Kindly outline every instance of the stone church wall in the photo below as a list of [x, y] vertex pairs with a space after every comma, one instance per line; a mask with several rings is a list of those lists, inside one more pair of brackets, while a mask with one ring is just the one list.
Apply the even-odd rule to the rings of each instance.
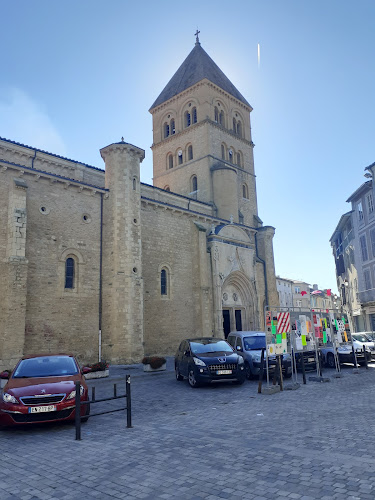
[[[200, 254], [199, 235], [200, 231], [194, 223], [193, 217], [173, 212], [154, 205], [143, 203], [141, 214], [142, 230], [142, 243], [144, 290], [144, 339], [146, 355], [163, 354], [173, 355], [176, 351], [180, 341], [188, 337], [207, 336], [212, 336], [212, 312], [201, 300], [201, 292], [212, 300], [211, 296], [211, 290], [202, 290], [202, 283], [200, 279], [200, 267], [205, 266], [204, 273], [211, 272], [208, 268], [209, 263], [205, 244], [203, 258]], [[169, 292], [167, 296], [161, 296], [160, 273], [162, 268], [167, 269], [169, 274]]]

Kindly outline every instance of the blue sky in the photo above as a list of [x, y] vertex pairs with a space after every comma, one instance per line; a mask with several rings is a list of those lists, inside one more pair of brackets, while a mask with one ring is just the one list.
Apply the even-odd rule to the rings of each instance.
[[[255, 109], [251, 113], [258, 195], [259, 214], [264, 224], [276, 227], [274, 243], [276, 271], [281, 276], [319, 284], [321, 288], [336, 288], [334, 264], [329, 239], [341, 215], [351, 208], [345, 201], [364, 181], [364, 168], [375, 161], [374, 138], [375, 94], [375, 2], [371, 0], [304, 0], [222, 1], [156, 2], [108, 0], [65, 0], [61, 2], [46, 0], [15, 0], [1, 5], [3, 23], [0, 35], [2, 51], [0, 77], [0, 136], [103, 168], [103, 162], [98, 149], [123, 138], [146, 150], [146, 158], [141, 166], [141, 181], [152, 184], [152, 121], [148, 109], [193, 47], [195, 42], [194, 31], [199, 27], [202, 46]], [[257, 60], [257, 43], [260, 43], [260, 67]]]

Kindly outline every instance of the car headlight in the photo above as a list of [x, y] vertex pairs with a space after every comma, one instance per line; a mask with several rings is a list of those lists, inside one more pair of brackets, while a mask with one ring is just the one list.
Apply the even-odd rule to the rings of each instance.
[[242, 356], [239, 356], [238, 363], [239, 364], [243, 364], [244, 362], [244, 360]]
[[[76, 397], [76, 390], [74, 390], [67, 396], [67, 400], [68, 400], [72, 399]], [[80, 389], [80, 396], [82, 396], [84, 392], [84, 388], [81, 384]]]
[[201, 366], [206, 366], [206, 364], [201, 360], [199, 358], [193, 357], [193, 360], [196, 365]]
[[4, 402], [7, 403], [13, 403], [17, 404], [18, 402], [18, 400], [12, 395], [8, 393], [4, 393], [2, 396]]

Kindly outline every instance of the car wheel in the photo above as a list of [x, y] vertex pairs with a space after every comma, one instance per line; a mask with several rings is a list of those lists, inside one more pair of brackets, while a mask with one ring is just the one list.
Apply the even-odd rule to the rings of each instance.
[[249, 380], [253, 378], [253, 377], [250, 366], [248, 362], [245, 362], [245, 374], [247, 379]]
[[286, 369], [284, 374], [284, 378], [290, 378], [292, 375], [292, 370], [290, 369], [289, 373], [287, 369]]
[[335, 368], [335, 362], [334, 355], [332, 353], [328, 353], [327, 356], [327, 366], [331, 368]]
[[193, 369], [189, 369], [188, 375], [188, 379], [189, 385], [193, 388], [195, 388], [199, 386], [199, 384], [196, 379], [195, 374]]
[[175, 373], [176, 379], [177, 381], [181, 381], [183, 380], [183, 376], [180, 374], [177, 364], [175, 366]]

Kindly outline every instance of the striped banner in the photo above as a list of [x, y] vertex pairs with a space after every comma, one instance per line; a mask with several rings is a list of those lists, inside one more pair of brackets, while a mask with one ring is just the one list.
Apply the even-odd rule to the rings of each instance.
[[277, 313], [277, 323], [278, 321], [277, 328], [277, 332], [279, 333], [290, 332], [290, 313], [288, 312], [281, 312]]

